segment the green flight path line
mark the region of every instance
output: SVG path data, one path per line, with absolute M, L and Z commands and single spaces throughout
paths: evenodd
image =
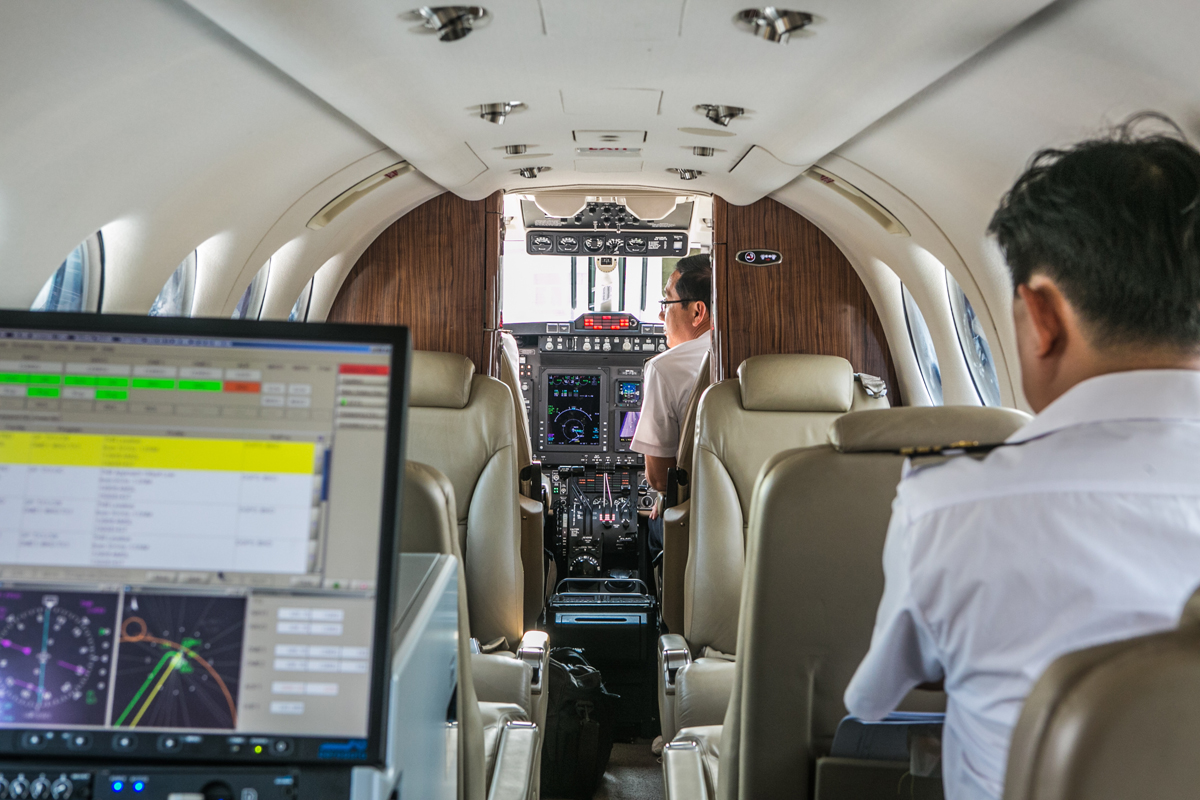
M 178 650 L 171 650 L 163 656 L 132 699 L 126 708 L 115 722 L 113 726 L 120 726 L 149 686 L 155 677 L 168 660 L 179 654 Z

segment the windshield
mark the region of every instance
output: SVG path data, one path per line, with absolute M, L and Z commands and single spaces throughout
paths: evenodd
M 657 322 L 664 282 L 674 268 L 676 258 L 604 257 L 578 257 L 531 255 L 525 254 L 523 241 L 506 242 L 506 252 L 501 261 L 503 316 L 505 324 L 573 319 L 586 311 L 626 311 L 644 322 Z

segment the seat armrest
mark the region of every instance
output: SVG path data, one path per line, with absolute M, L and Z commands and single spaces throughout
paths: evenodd
M 534 768 L 539 747 L 539 729 L 534 723 L 523 721 L 508 721 L 502 730 L 487 800 L 527 800 L 534 796 L 535 774 Z
M 517 705 L 524 709 L 530 719 L 536 719 L 531 692 L 532 676 L 532 668 L 527 663 L 514 657 L 512 653 L 487 653 L 471 655 L 472 678 L 477 698 L 481 702 L 508 703 Z
M 666 800 L 708 800 L 709 796 L 702 753 L 700 745 L 694 741 L 673 741 L 665 744 L 662 756 L 664 785 L 664 793 Z
M 542 694 L 548 666 L 549 655 L 548 636 L 546 632 L 538 630 L 527 630 L 523 636 L 517 651 L 518 659 L 529 665 L 533 673 L 530 688 L 530 694 L 535 697 Z
M 669 631 L 679 634 L 685 634 L 684 618 L 686 567 L 689 554 L 690 498 L 663 512 L 663 547 L 661 565 L 661 602 L 662 618 Z
M 678 670 L 692 662 L 691 654 L 685 639 L 680 634 L 665 634 L 660 637 L 659 644 L 659 667 L 665 693 L 669 695 L 674 695 L 676 691 L 676 679 Z

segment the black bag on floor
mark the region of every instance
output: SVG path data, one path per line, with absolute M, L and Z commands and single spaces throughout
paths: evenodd
M 595 793 L 608 763 L 612 748 L 617 705 L 621 697 L 605 690 L 600 672 L 588 663 L 579 649 L 563 647 L 552 649 L 549 670 L 549 698 L 541 770 L 541 796 L 546 797 L 566 797 L 587 800 Z

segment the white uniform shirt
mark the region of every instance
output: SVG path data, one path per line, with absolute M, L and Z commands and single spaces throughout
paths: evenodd
M 1092 378 L 1070 389 L 1027 425 L 981 462 L 967 457 L 910 471 L 899 485 L 883 555 L 885 586 L 869 651 L 847 689 L 844 702 L 852 715 L 877 720 L 893 710 L 912 687 L 944 678 L 948 701 L 943 743 L 943 776 L 947 800 L 981 800 L 1001 796 L 1011 732 L 1033 683 L 1056 657 L 1077 649 L 1175 627 L 1188 596 L 1200 582 L 1200 374 L 1179 369 L 1116 373 Z
M 642 408 L 635 434 L 630 446 L 632 451 L 652 456 L 674 458 L 677 453 L 681 428 L 687 404 L 705 355 L 711 347 L 711 332 L 707 332 L 698 338 L 681 343 L 650 359 L 644 368 Z

